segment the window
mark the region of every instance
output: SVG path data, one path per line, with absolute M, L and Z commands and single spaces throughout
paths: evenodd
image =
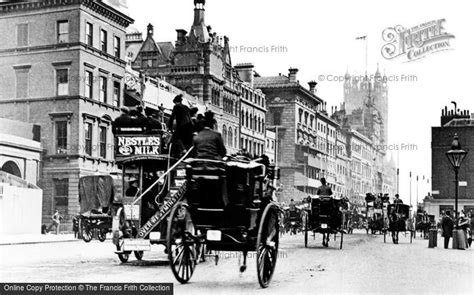
M 92 99 L 93 97 L 93 73 L 89 71 L 86 71 L 85 80 L 85 96 L 88 98 Z
M 223 125 L 222 133 L 222 137 L 223 139 L 224 145 L 227 145 L 227 130 L 226 125 Z
M 105 103 L 107 103 L 107 78 L 105 77 L 100 77 L 99 84 L 100 93 L 99 96 L 99 101 Z
M 55 210 L 59 210 L 61 215 L 65 215 L 67 214 L 68 204 L 68 193 L 69 183 L 68 179 L 54 179 L 54 204 Z
M 113 104 L 114 106 L 118 107 L 120 106 L 121 92 L 120 90 L 121 88 L 120 82 L 114 82 L 114 87 Z
M 56 69 L 57 87 L 57 95 L 60 96 L 69 95 L 69 82 L 68 69 L 58 69 L 57 71 Z
M 281 125 L 281 111 L 275 111 L 273 114 L 273 124 L 276 125 Z
M 58 121 L 54 124 L 56 124 L 56 151 L 58 154 L 62 154 L 67 153 L 67 121 Z
M 93 46 L 93 25 L 90 23 L 86 23 L 86 41 L 87 45 L 92 46 Z
M 114 39 L 114 55 L 116 58 L 120 58 L 121 52 L 121 41 L 119 37 L 115 36 Z
M 105 159 L 107 156 L 107 150 L 106 152 L 107 144 L 107 128 L 105 127 L 100 127 L 99 138 L 100 153 L 100 157 Z
M 66 21 L 58 21 L 57 26 L 57 33 L 58 43 L 68 43 L 69 41 L 69 23 L 66 19 Z
M 20 46 L 28 46 L 29 40 L 29 25 L 27 24 L 21 24 L 17 25 L 17 45 Z
M 24 70 L 17 70 L 16 73 L 16 97 L 19 98 L 25 98 L 28 96 L 29 76 L 29 72 L 30 71 L 22 69 Z
M 233 132 L 231 127 L 229 127 L 228 130 L 228 144 L 231 148 L 232 147 L 234 146 L 233 137 Z
M 85 153 L 90 156 L 92 155 L 92 124 L 90 123 L 86 123 L 84 127 L 85 143 Z
M 105 53 L 107 53 L 107 32 L 105 30 L 101 30 L 100 37 L 101 46 L 101 50 Z

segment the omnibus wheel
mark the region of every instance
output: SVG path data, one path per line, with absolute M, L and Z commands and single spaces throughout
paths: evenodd
M 134 251 L 134 255 L 137 260 L 141 261 L 144 255 L 144 251 Z
M 184 203 L 180 202 L 174 206 L 170 214 L 167 231 L 167 246 L 168 257 L 171 269 L 176 279 L 182 284 L 187 283 L 191 278 L 195 270 L 197 257 L 196 256 L 196 243 L 193 237 L 194 231 L 188 206 Z
M 278 215 L 278 210 L 277 206 L 271 203 L 266 206 L 261 218 L 257 239 L 256 259 L 258 280 L 261 287 L 264 288 L 268 287 L 272 279 L 277 260 L 278 253 L 279 237 Z

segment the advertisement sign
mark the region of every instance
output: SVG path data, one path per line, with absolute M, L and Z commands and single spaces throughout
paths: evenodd
M 117 136 L 116 155 L 118 157 L 138 156 L 159 155 L 161 154 L 161 136 Z

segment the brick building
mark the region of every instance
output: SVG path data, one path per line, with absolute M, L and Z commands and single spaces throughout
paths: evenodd
M 124 14 L 100 1 L 78 0 L 44 0 L 29 2 L 0 4 L 0 33 L 3 37 L 0 46 L 0 117 L 41 125 L 41 142 L 44 149 L 40 179 L 40 185 L 44 191 L 43 220 L 48 222 L 53 210 L 57 209 L 68 218 L 79 212 L 78 193 L 78 182 L 80 177 L 96 173 L 109 173 L 116 172 L 117 168 L 114 161 L 111 123 L 120 113 L 123 97 L 123 78 L 125 74 L 125 30 L 133 20 Z
M 441 210 L 454 212 L 455 187 L 454 182 L 454 171 L 445 153 L 450 150 L 453 139 L 456 134 L 459 136 L 459 140 L 463 149 L 469 152 L 462 165 L 459 172 L 459 178 L 460 184 L 459 188 L 458 209 L 459 211 L 463 209 L 467 212 L 471 209 L 474 213 L 474 156 L 471 154 L 474 149 L 474 121 L 473 117 L 468 111 L 452 110 L 446 108 L 442 111 L 441 122 L 441 126 L 437 127 L 432 127 L 432 197 L 425 198 L 424 203 L 424 208 L 429 214 L 433 214 L 439 217 Z

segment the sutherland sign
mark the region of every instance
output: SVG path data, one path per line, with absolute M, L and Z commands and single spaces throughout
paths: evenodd
M 124 156 L 122 157 L 131 156 L 160 155 L 161 149 L 161 136 L 117 136 L 117 156 Z
M 383 57 L 388 60 L 397 59 L 404 60 L 408 62 L 417 60 L 425 57 L 430 54 L 441 51 L 452 49 L 450 41 L 455 36 L 446 32 L 444 27 L 445 19 L 438 19 L 416 26 L 407 29 L 400 25 L 394 27 L 390 27 L 384 30 L 382 36 L 385 43 L 382 48 L 381 52 Z

